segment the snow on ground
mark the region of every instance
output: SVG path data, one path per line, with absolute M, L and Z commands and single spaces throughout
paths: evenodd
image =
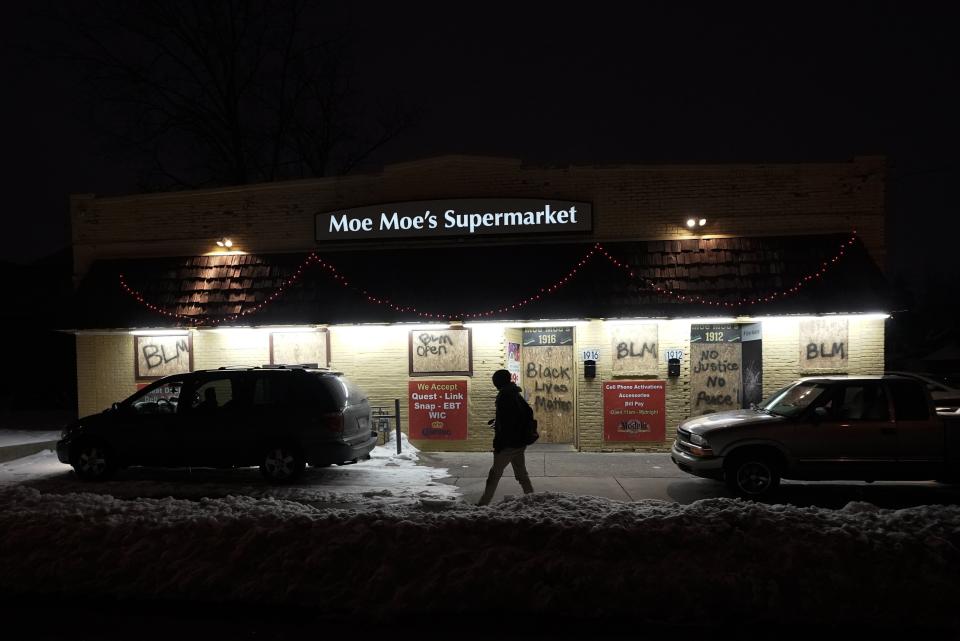
M 361 464 L 308 471 L 308 485 L 278 488 L 262 483 L 256 470 L 127 470 L 119 480 L 100 484 L 81 483 L 48 452 L 0 466 L 0 598 L 50 594 L 121 599 L 301 605 L 325 614 L 381 618 L 410 614 L 504 612 L 583 616 L 698 625 L 776 621 L 780 625 L 851 625 L 944 628 L 959 631 L 960 507 L 926 506 L 887 511 L 864 503 L 851 503 L 841 510 L 757 504 L 718 497 L 686 505 L 652 500 L 624 503 L 600 498 L 544 493 L 510 499 L 482 509 L 457 500 L 457 489 L 437 481 L 446 471 L 416 465 L 417 452 L 407 444 L 399 457 L 390 443 Z
M 446 469 L 417 465 L 418 451 L 403 434 L 402 454 L 397 455 L 395 441 L 374 449 L 369 460 L 353 465 L 306 469 L 302 483 L 289 486 L 275 486 L 264 481 L 257 468 L 222 470 L 203 468 L 186 469 L 132 468 L 120 472 L 114 480 L 97 483 L 82 482 L 74 474 L 70 466 L 60 463 L 53 451 L 47 451 L 0 464 L 0 488 L 22 484 L 46 493 L 65 493 L 88 492 L 129 499 L 150 497 L 196 499 L 237 495 L 283 498 L 316 505 L 347 505 L 358 502 L 389 503 L 451 500 L 459 496 L 457 488 L 437 480 L 448 476 Z

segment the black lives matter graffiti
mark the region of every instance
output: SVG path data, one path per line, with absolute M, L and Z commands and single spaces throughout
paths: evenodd
M 160 378 L 165 376 L 192 371 L 193 367 L 192 350 L 192 337 L 186 334 L 180 335 L 135 336 L 135 377 L 139 380 Z
M 847 319 L 837 319 L 819 318 L 815 319 L 801 320 L 799 324 L 799 359 L 801 372 L 812 372 L 823 371 L 844 372 L 848 370 L 849 356 L 849 325 Z
M 694 416 L 712 412 L 742 408 L 742 356 L 741 331 L 739 326 L 730 324 L 691 325 L 690 362 L 691 388 L 690 414 Z
M 658 326 L 654 324 L 616 325 L 611 332 L 612 346 L 612 375 L 617 376 L 628 375 L 653 376 L 658 373 Z
M 536 415 L 541 442 L 554 443 L 573 443 L 575 419 L 574 394 L 573 332 L 571 327 L 554 328 L 531 328 L 522 330 L 522 387 Z
M 468 328 L 434 329 L 414 329 L 409 332 L 409 372 L 410 376 L 443 374 L 454 375 L 472 375 L 472 330 Z

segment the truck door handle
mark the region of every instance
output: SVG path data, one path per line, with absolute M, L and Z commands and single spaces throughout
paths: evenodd
M 891 427 L 884 427 L 886 428 L 881 428 L 881 434 L 886 435 L 895 435 L 896 433 L 896 429 Z

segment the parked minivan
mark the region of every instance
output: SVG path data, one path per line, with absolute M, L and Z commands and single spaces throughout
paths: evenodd
M 273 482 L 290 482 L 299 477 L 306 464 L 321 466 L 351 462 L 367 457 L 376 444 L 376 432 L 371 431 L 370 408 L 366 395 L 341 374 L 312 367 L 278 367 L 223 368 L 173 375 L 158 380 L 102 413 L 85 417 L 65 428 L 57 447 L 58 460 L 71 465 L 82 480 L 108 479 L 117 469 L 137 465 L 167 467 L 209 467 L 228 468 L 258 465 L 264 477 Z

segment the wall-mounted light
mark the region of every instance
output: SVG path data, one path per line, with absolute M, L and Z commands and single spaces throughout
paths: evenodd
M 216 246 L 224 248 L 232 248 L 233 244 L 231 239 L 227 237 L 224 237 L 216 241 Z
M 688 218 L 686 222 L 686 226 L 691 229 L 693 229 L 697 227 L 701 227 L 705 226 L 707 222 L 707 218 Z

